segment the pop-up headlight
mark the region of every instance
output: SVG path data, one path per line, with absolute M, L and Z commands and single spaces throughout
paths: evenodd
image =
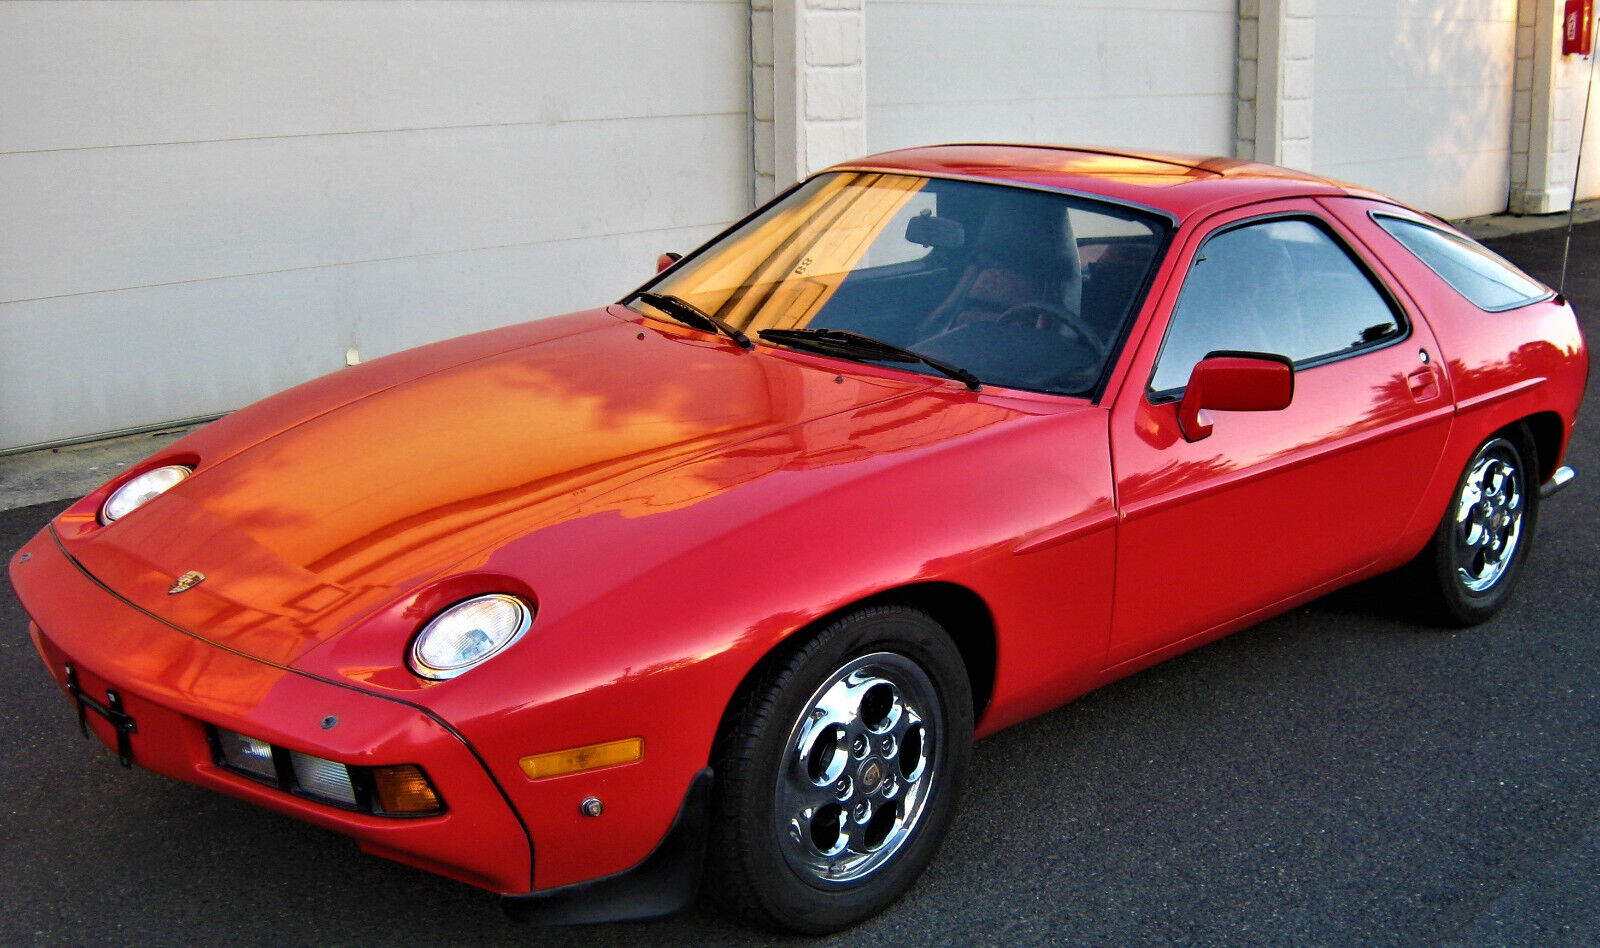
M 533 615 L 531 607 L 519 598 L 504 594 L 491 594 L 470 599 L 452 606 L 439 613 L 415 638 L 410 648 L 409 663 L 415 673 L 428 679 L 441 680 L 455 677 L 498 653 L 518 639 L 530 626 Z
M 190 475 L 193 471 L 190 467 L 182 465 L 166 465 L 145 472 L 131 479 L 116 490 L 104 504 L 100 513 L 101 522 L 108 524 L 124 516 L 171 489 Z

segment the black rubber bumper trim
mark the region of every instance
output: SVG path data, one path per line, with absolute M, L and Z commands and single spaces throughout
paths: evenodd
M 709 766 L 694 775 L 676 818 L 664 838 L 648 856 L 633 868 L 607 877 L 527 894 L 502 896 L 502 905 L 507 915 L 519 921 L 552 926 L 628 921 L 651 918 L 678 912 L 692 903 L 697 895 L 711 819 L 713 772 Z

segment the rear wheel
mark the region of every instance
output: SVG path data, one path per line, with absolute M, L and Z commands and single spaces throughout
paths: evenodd
M 910 887 L 933 856 L 953 814 L 964 783 L 973 726 L 969 683 L 958 651 L 940 626 L 925 614 L 907 607 L 870 608 L 840 619 L 766 670 L 749 690 L 720 739 L 717 765 L 718 809 L 712 835 L 709 887 L 732 909 L 757 923 L 814 933 L 834 932 L 876 914 Z
M 1537 459 L 1531 440 L 1520 435 L 1492 437 L 1475 452 L 1458 481 L 1457 488 L 1421 563 L 1435 616 L 1450 625 L 1465 626 L 1485 621 L 1506 604 L 1531 544 L 1538 513 Z

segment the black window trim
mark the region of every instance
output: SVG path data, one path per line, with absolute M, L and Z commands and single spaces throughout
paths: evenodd
M 1381 223 L 1383 218 L 1399 221 L 1426 228 L 1454 241 L 1463 236 L 1419 216 L 1414 217 L 1392 210 L 1369 209 L 1367 213 L 1375 225 L 1408 254 L 1419 261 L 1441 282 L 1470 305 L 1482 312 L 1494 314 L 1507 312 L 1552 299 L 1558 294 L 1546 286 L 1543 295 L 1497 307 L 1486 307 L 1471 299 L 1448 278 L 1443 275 L 1428 261 Z M 1492 259 L 1506 266 L 1515 273 L 1541 286 L 1545 284 L 1526 273 L 1503 257 L 1476 241 L 1471 241 L 1489 254 Z
M 1224 234 L 1244 227 L 1281 220 L 1303 220 L 1317 228 L 1339 248 L 1375 289 L 1394 315 L 1399 331 L 1385 338 L 1331 353 L 1292 362 L 1292 369 L 1296 373 L 1369 353 L 1402 343 L 1413 336 L 1412 320 L 1392 288 L 1382 279 L 1323 216 L 1305 208 L 1265 213 L 1225 224 L 1207 234 L 1195 250 L 1196 258 L 1211 240 Z M 1174 301 L 1162 339 L 1145 384 L 1147 402 L 1154 406 L 1180 400 L 1188 385 L 1156 391 L 1150 388 L 1166 347 L 1171 327 L 1171 315 L 1176 313 L 1187 287 L 1187 271 L 1178 295 Z

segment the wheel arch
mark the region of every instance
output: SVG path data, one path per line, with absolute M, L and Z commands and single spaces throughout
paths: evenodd
M 1533 414 L 1502 429 L 1498 434 L 1507 435 L 1514 433 L 1519 426 L 1525 429 L 1535 451 L 1538 464 L 1538 484 L 1533 485 L 1534 489 L 1547 481 L 1554 473 L 1562 460 L 1566 429 L 1561 417 L 1552 410 Z
M 786 658 L 793 650 L 801 647 L 815 634 L 844 615 L 866 608 L 884 605 L 901 605 L 924 612 L 944 629 L 956 646 L 966 670 L 973 703 L 973 721 L 980 720 L 994 692 L 997 657 L 997 642 L 994 618 L 986 602 L 970 588 L 950 582 L 928 581 L 891 588 L 851 602 L 819 616 L 799 627 L 776 643 L 749 668 L 730 697 L 718 725 L 717 734 L 725 733 L 731 719 L 743 707 L 745 698 L 769 666 Z

